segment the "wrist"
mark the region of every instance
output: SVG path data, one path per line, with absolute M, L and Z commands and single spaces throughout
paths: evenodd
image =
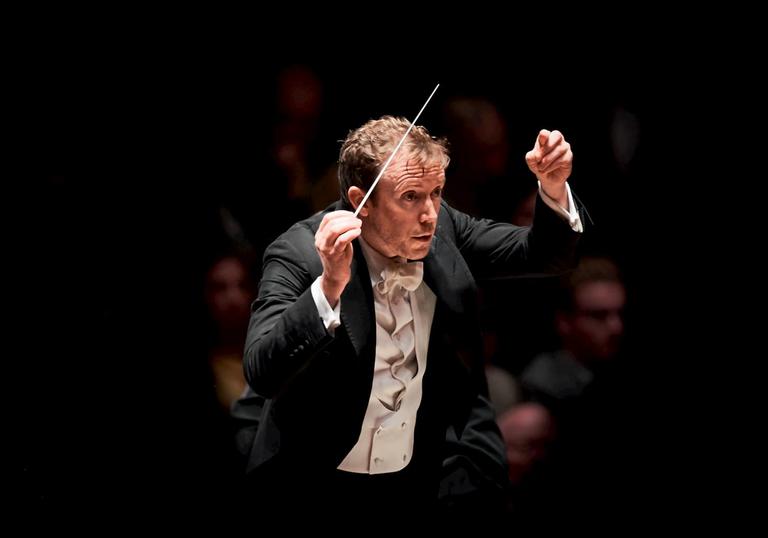
M 567 193 L 566 189 L 565 184 L 561 184 L 553 186 L 551 185 L 546 185 L 542 183 L 541 188 L 542 193 L 563 207 L 567 207 L 568 203 Z
M 340 298 L 341 293 L 344 287 L 339 281 L 335 281 L 322 274 L 320 282 L 320 288 L 329 304 L 334 309 Z

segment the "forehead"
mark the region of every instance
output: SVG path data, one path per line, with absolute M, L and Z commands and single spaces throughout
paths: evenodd
M 625 301 L 625 291 L 622 285 L 617 282 L 605 281 L 596 281 L 583 284 L 575 291 L 575 297 L 580 306 L 585 307 L 598 307 L 602 308 L 621 307 Z
M 395 188 L 404 184 L 412 184 L 416 185 L 420 183 L 430 184 L 444 182 L 445 180 L 445 172 L 443 166 L 439 161 L 428 161 L 424 162 L 407 153 L 398 153 L 394 158 L 388 167 L 382 179 L 394 184 Z
M 215 277 L 228 276 L 233 274 L 238 275 L 245 273 L 245 269 L 239 260 L 232 258 L 223 258 L 214 265 L 210 271 L 211 276 Z

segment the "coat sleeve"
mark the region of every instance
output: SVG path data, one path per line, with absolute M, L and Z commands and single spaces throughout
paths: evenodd
M 508 479 L 505 446 L 495 420 L 495 414 L 488 399 L 479 394 L 475 400 L 469 419 L 461 432 L 457 431 L 454 426 L 449 427 L 446 434 L 446 456 L 443 462 L 442 475 L 439 493 L 440 505 L 448 508 L 485 509 L 491 511 L 499 506 L 508 485 Z
M 312 296 L 310 287 L 318 273 L 319 260 L 315 251 L 313 235 L 307 227 L 296 226 L 287 232 L 267 248 L 264 257 L 263 273 L 258 296 L 253 305 L 246 341 L 244 356 L 244 369 L 246 379 L 255 392 L 269 399 L 277 396 L 295 376 L 305 368 L 319 352 L 333 340 L 323 324 Z
M 476 277 L 511 275 L 546 275 L 559 274 L 571 269 L 575 265 L 577 243 L 581 234 L 572 230 L 570 226 L 538 197 L 532 227 L 523 227 L 482 219 L 477 219 L 458 211 L 443 203 L 444 216 L 439 224 L 448 230 L 446 235 L 453 238 L 457 247 Z

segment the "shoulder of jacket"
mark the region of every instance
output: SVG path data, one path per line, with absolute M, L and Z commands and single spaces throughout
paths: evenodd
M 456 232 L 456 225 L 455 221 L 456 215 L 456 210 L 454 209 L 443 200 L 441 203 L 441 209 L 438 217 L 437 230 L 437 234 L 443 238 L 448 239 L 453 242 L 455 240 Z

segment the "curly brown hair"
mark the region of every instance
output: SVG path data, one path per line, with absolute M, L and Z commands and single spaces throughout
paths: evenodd
M 402 117 L 384 116 L 378 119 L 369 121 L 362 126 L 348 134 L 341 147 L 338 165 L 338 176 L 342 200 L 346 208 L 352 207 L 347 194 L 350 186 L 356 186 L 367 192 L 376 176 L 410 125 L 409 121 Z M 431 136 L 424 126 L 414 126 L 402 148 L 417 165 L 424 166 L 438 164 L 445 169 L 450 161 L 447 142 L 444 138 L 438 139 Z

